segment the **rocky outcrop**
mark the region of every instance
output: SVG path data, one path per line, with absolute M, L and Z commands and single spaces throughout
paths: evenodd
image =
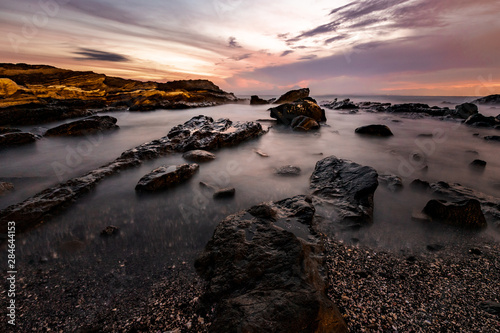
M 8 221 L 16 221 L 16 231 L 20 232 L 47 220 L 52 215 L 63 209 L 92 188 L 104 178 L 125 169 L 137 166 L 144 161 L 160 157 L 175 152 L 185 152 L 195 145 L 202 149 L 216 149 L 237 144 L 260 136 L 265 133 L 259 123 L 250 122 L 233 124 L 229 119 L 221 119 L 217 121 L 205 116 L 197 116 L 188 121 L 183 125 L 179 125 L 173 128 L 167 136 L 141 145 L 125 152 L 117 159 L 94 170 L 80 177 L 74 178 L 45 190 L 20 203 L 8 207 L 0 211 L 0 233 L 6 233 Z
M 89 72 L 71 71 L 43 65 L 9 64 L 0 64 L 0 124 L 34 124 L 90 115 L 87 110 L 107 107 L 128 108 L 139 111 L 151 110 L 161 108 L 173 109 L 210 106 L 237 101 L 236 97 L 231 93 L 224 92 L 218 86 L 207 80 L 185 80 L 163 83 L 128 80 Z
M 478 108 L 475 104 L 469 103 L 462 103 L 464 104 L 457 105 L 454 110 L 449 110 L 448 114 L 455 118 L 466 119 L 473 115 L 478 114 Z
M 382 125 L 378 124 L 376 125 L 372 125 L 364 126 L 360 127 L 355 130 L 355 133 L 364 135 L 377 136 L 384 137 L 393 136 L 393 134 L 391 130 L 386 125 Z
M 275 101 L 274 100 L 273 104 L 281 104 L 294 102 L 298 100 L 299 99 L 303 99 L 309 97 L 310 92 L 309 88 L 300 88 L 302 89 L 288 91 L 288 92 L 281 96 Z
M 455 226 L 470 228 L 483 228 L 487 226 L 486 220 L 482 211 L 481 210 L 481 206 L 479 201 L 474 199 L 470 199 L 463 201 L 450 203 L 442 200 L 430 200 L 422 211 L 434 220 Z
M 500 104 L 500 94 L 494 94 L 492 95 L 491 95 L 474 100 L 472 103 L 481 104 Z
M 141 178 L 135 188 L 136 191 L 156 191 L 175 186 L 184 182 L 191 178 L 199 169 L 199 164 L 181 164 L 183 165 L 160 166 Z
M 494 127 L 498 125 L 500 125 L 500 120 L 492 116 L 485 116 L 479 113 L 472 115 L 466 119 L 465 124 L 468 125 L 478 127 Z
M 184 159 L 195 162 L 205 162 L 213 160 L 217 157 L 212 153 L 205 150 L 192 150 L 184 153 L 183 156 Z
M 84 119 L 64 124 L 50 129 L 46 131 L 45 136 L 80 136 L 93 134 L 110 130 L 114 130 L 120 127 L 116 125 L 117 119 L 109 116 L 93 116 Z
M 15 133 L 9 133 L 1 135 L 0 136 L 0 149 L 5 148 L 17 146 L 24 145 L 36 142 L 36 141 L 38 137 L 35 135 L 31 133 L 17 132 L 13 132 Z
M 315 102 L 308 99 L 302 99 L 292 103 L 288 103 L 269 109 L 270 113 L 270 117 L 277 119 L 279 123 L 287 125 L 291 125 L 294 119 L 299 116 L 305 116 L 311 118 L 317 122 L 322 122 L 326 121 L 325 111 L 319 107 Z
M 321 104 L 323 106 L 330 109 L 338 110 L 342 110 L 359 109 L 359 106 L 355 105 L 350 99 L 345 99 L 341 101 L 337 101 L 337 99 L 330 103 Z
M 292 120 L 291 125 L 292 129 L 295 131 L 307 132 L 313 130 L 317 130 L 321 127 L 320 126 L 317 121 L 309 117 L 305 116 L 297 116 Z
M 407 103 L 403 104 L 395 104 L 386 108 L 385 111 L 391 113 L 409 113 L 426 114 L 432 116 L 444 116 L 449 112 L 449 108 L 430 107 L 429 105 L 420 103 Z
M 270 104 L 270 102 L 266 100 L 260 98 L 256 95 L 252 95 L 250 101 L 250 105 L 263 105 Z
M 217 227 L 211 239 L 195 264 L 198 273 L 208 281 L 208 287 L 202 299 L 203 304 L 208 308 L 215 306 L 215 317 L 210 330 L 216 332 L 347 332 L 347 328 L 335 304 L 327 298 L 324 271 L 323 249 L 321 240 L 313 230 L 314 208 L 310 199 L 304 196 L 298 196 L 277 202 L 261 204 L 226 218 Z
M 374 168 L 363 166 L 348 160 L 339 159 L 333 155 L 318 162 L 312 175 L 310 187 L 314 195 L 319 197 L 333 205 L 335 212 L 333 219 L 339 222 L 350 225 L 354 227 L 372 223 L 373 219 L 373 199 L 374 193 L 378 186 L 378 175 Z

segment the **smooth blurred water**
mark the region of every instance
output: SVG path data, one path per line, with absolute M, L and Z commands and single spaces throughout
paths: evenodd
M 412 211 L 421 211 L 431 196 L 411 191 L 407 185 L 416 178 L 432 181 L 455 182 L 500 198 L 500 144 L 482 140 L 485 135 L 499 135 L 498 131 L 464 126 L 454 121 L 440 121 L 432 118 L 414 119 L 399 115 L 361 112 L 354 114 L 326 109 L 327 124 L 315 133 L 298 133 L 276 125 L 266 135 L 233 148 L 226 148 L 216 152 L 217 160 L 201 164 L 199 173 L 187 183 L 163 192 L 143 195 L 137 195 L 133 188 L 141 177 L 160 165 L 185 163 L 181 155 L 176 154 L 145 163 L 138 167 L 107 178 L 63 213 L 41 227 L 20 236 L 19 258 L 32 258 L 38 256 L 78 258 L 82 260 L 110 255 L 114 258 L 130 256 L 143 257 L 145 265 L 187 252 L 194 253 L 202 249 L 211 236 L 215 227 L 225 216 L 264 201 L 277 200 L 308 192 L 309 178 L 317 161 L 331 155 L 374 167 L 379 172 L 401 175 L 406 189 L 395 194 L 380 185 L 375 196 L 375 218 L 372 226 L 358 231 L 347 231 L 333 224 L 332 229 L 338 238 L 350 241 L 355 238 L 362 244 L 393 250 L 425 248 L 426 243 L 450 243 L 482 237 L 499 239 L 492 227 L 478 234 L 465 234 L 452 228 L 423 224 L 411 220 Z M 119 156 L 123 151 L 167 134 L 172 127 L 200 114 L 218 118 L 227 117 L 234 121 L 252 121 L 269 117 L 268 106 L 224 105 L 216 107 L 178 111 L 160 111 L 140 113 L 120 112 L 108 114 L 117 118 L 120 129 L 105 135 L 82 138 L 44 138 L 31 147 L 14 149 L 1 152 L 0 178 L 13 181 L 17 191 L 0 198 L 0 208 L 21 201 L 47 187 L 82 174 Z M 354 133 L 355 128 L 370 124 L 387 124 L 394 133 L 394 137 L 378 138 L 359 136 Z M 235 199 L 214 201 L 210 192 L 199 186 L 201 180 L 220 187 L 236 187 Z M 289 164 L 299 166 L 302 170 L 300 177 L 281 177 L 274 174 L 274 169 Z M 99 236 L 100 231 L 108 225 L 117 225 L 121 230 L 120 236 L 107 240 Z M 477 157 L 488 162 L 484 173 L 473 172 L 467 165 Z M 57 163 L 67 166 L 64 173 L 57 173 Z M 438 138 L 417 137 L 427 133 L 439 134 Z M 255 148 L 269 154 L 267 158 L 256 155 Z M 399 102 L 395 99 L 379 97 L 379 101 Z M 412 102 L 433 103 L 413 97 Z M 353 101 L 376 100 L 372 96 Z M 422 157 L 420 162 L 413 157 L 416 152 Z M 451 102 L 463 102 L 458 99 L 446 98 Z M 426 164 L 429 171 L 419 171 Z M 265 128 L 271 123 L 261 122 Z

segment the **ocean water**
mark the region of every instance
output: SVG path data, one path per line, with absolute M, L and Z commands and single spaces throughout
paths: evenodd
M 123 171 L 104 180 L 65 211 L 40 227 L 19 236 L 19 261 L 40 257 L 85 261 L 99 256 L 99 268 L 105 270 L 117 259 L 126 257 L 143 258 L 143 265 L 152 265 L 162 260 L 199 252 L 210 238 L 216 225 L 226 216 L 264 201 L 272 201 L 308 193 L 309 178 L 317 161 L 331 155 L 373 167 L 381 174 L 387 173 L 401 176 L 405 187 L 401 192 L 393 193 L 380 184 L 375 196 L 374 224 L 353 232 L 332 223 L 331 230 L 335 238 L 392 251 L 424 251 L 426 245 L 436 243 L 446 244 L 483 239 L 499 240 L 499 234 L 492 226 L 478 233 L 464 232 L 449 227 L 411 221 L 413 211 L 421 211 L 431 196 L 410 190 L 408 184 L 417 178 L 429 181 L 457 182 L 489 195 L 500 197 L 500 144 L 484 141 L 482 136 L 499 134 L 494 130 L 468 127 L 454 121 L 442 121 L 430 118 L 413 119 L 402 115 L 361 112 L 354 114 L 326 109 L 327 124 L 315 133 L 296 133 L 285 127 L 275 126 L 264 136 L 232 148 L 226 148 L 216 152 L 217 160 L 201 164 L 199 173 L 188 182 L 170 190 L 154 194 L 138 195 L 133 189 L 140 178 L 158 166 L 185 163 L 180 153 L 144 163 L 139 167 Z M 206 108 L 175 111 L 167 110 L 140 113 L 120 112 L 108 113 L 118 119 L 119 130 L 110 133 L 80 138 L 44 138 L 33 146 L 1 151 L 0 179 L 14 182 L 15 192 L 0 198 L 0 208 L 20 201 L 50 186 L 85 173 L 118 157 L 122 152 L 145 142 L 165 136 L 172 127 L 200 114 L 216 119 L 226 117 L 234 121 L 252 121 L 269 118 L 268 106 L 255 106 L 236 104 Z M 442 106 L 442 102 L 461 103 L 472 98 L 450 97 L 410 97 L 358 96 L 353 101 L 375 101 L 396 103 L 419 102 Z M 355 128 L 371 124 L 384 124 L 390 127 L 395 136 L 388 138 L 374 138 L 358 136 L 354 132 Z M 201 180 L 219 187 L 236 187 L 236 195 L 233 199 L 214 201 L 208 191 L 198 185 Z M 299 166 L 302 171 L 299 177 L 280 177 L 274 174 L 275 168 L 289 164 Z M 121 233 L 111 240 L 102 239 L 98 233 L 108 225 L 119 226 Z M 473 172 L 467 165 L 476 158 L 486 160 L 488 164 L 483 173 Z M 487 115 L 497 115 L 500 110 L 481 105 L 480 112 Z M 439 140 L 418 137 L 418 134 L 439 133 Z M 314 96 L 318 101 L 333 100 L 334 96 Z M 256 155 L 256 148 L 268 154 L 267 158 Z M 49 128 L 62 122 L 43 125 Z M 272 123 L 262 122 L 264 128 Z M 413 157 L 419 153 L 419 161 Z M 427 171 L 420 170 L 427 165 Z

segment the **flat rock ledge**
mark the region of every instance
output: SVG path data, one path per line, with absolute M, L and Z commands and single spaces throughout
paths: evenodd
M 0 233 L 6 233 L 8 221 L 16 221 L 17 231 L 21 232 L 49 219 L 54 214 L 65 208 L 80 196 L 92 189 L 97 183 L 106 177 L 122 170 L 136 166 L 147 160 L 157 158 L 175 152 L 184 152 L 195 149 L 215 150 L 223 147 L 236 145 L 244 141 L 256 138 L 266 133 L 258 122 L 233 123 L 230 119 L 220 119 L 215 121 L 210 117 L 200 115 L 193 118 L 181 125 L 176 126 L 164 137 L 141 145 L 125 152 L 118 158 L 113 161 L 87 173 L 82 176 L 71 179 L 40 192 L 20 203 L 12 205 L 0 211 Z

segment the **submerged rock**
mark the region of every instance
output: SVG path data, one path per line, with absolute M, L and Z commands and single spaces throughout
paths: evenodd
M 135 188 L 136 191 L 155 191 L 160 190 L 174 186 L 184 182 L 192 177 L 199 169 L 199 164 L 181 164 L 183 165 L 171 166 L 160 166 L 141 178 Z
M 20 133 L 14 132 L 16 133 L 9 133 L 1 135 L 0 136 L 0 149 L 10 147 L 23 145 L 32 143 L 36 142 L 36 141 L 38 137 L 35 135 L 31 133 L 26 133 L 22 132 Z
M 93 116 L 84 119 L 72 122 L 55 127 L 50 129 L 46 131 L 45 136 L 79 136 L 92 134 L 101 132 L 109 130 L 117 129 L 120 127 L 116 125 L 117 119 L 113 117 L 107 116 Z
M 252 95 L 250 101 L 250 105 L 261 105 L 270 104 L 270 102 L 266 100 L 260 98 L 256 95 Z
M 313 194 L 333 204 L 335 210 L 337 220 L 341 222 L 345 222 L 360 226 L 372 223 L 373 219 L 373 199 L 374 193 L 378 186 L 378 175 L 375 169 L 367 166 L 363 166 L 348 160 L 339 159 L 333 155 L 318 162 L 311 177 L 310 187 Z
M 442 200 L 430 200 L 422 211 L 432 218 L 438 221 L 455 226 L 471 228 L 484 228 L 487 224 L 483 213 L 481 210 L 481 206 L 479 201 L 474 199 L 468 199 L 468 200 L 450 203 Z
M 293 102 L 297 101 L 299 99 L 303 99 L 309 97 L 310 92 L 309 88 L 301 88 L 301 89 L 289 91 L 277 99 L 273 104 L 281 104 Z
M 335 304 L 326 295 L 326 290 L 322 242 L 312 230 L 314 207 L 305 196 L 299 196 L 273 203 L 262 204 L 228 217 L 219 224 L 203 252 L 195 263 L 196 270 L 209 284 L 201 301 L 209 308 L 215 306 L 215 317 L 210 331 L 216 332 L 347 332 L 347 327 Z
M 220 189 L 217 189 L 213 194 L 213 198 L 216 199 L 231 198 L 235 196 L 235 188 L 224 188 Z
M 393 134 L 391 130 L 386 125 L 382 125 L 379 124 L 375 125 L 370 125 L 357 128 L 355 131 L 357 134 L 361 134 L 375 136 L 379 136 L 384 137 L 393 136 Z
M 303 116 L 298 116 L 293 119 L 291 125 L 292 129 L 296 131 L 302 131 L 306 132 L 312 130 L 316 130 L 320 128 L 320 125 L 313 119 L 309 117 Z
M 403 182 L 401 178 L 401 177 L 395 175 L 389 174 L 385 174 L 383 175 L 379 175 L 379 179 L 380 183 L 386 186 L 390 191 L 394 192 L 401 191 L 403 188 Z
M 324 110 L 319 107 L 316 103 L 308 99 L 302 99 L 292 103 L 288 103 L 269 109 L 271 117 L 277 119 L 279 123 L 287 125 L 291 125 L 294 119 L 299 116 L 305 116 L 311 118 L 317 122 L 321 122 L 326 121 Z
M 275 174 L 282 176 L 296 176 L 300 175 L 301 171 L 300 167 L 295 166 L 291 165 L 286 165 L 288 166 L 283 166 L 276 169 Z
M 473 161 L 470 164 L 471 167 L 476 168 L 484 169 L 487 163 L 486 161 L 477 159 Z
M 188 151 L 183 154 L 183 158 L 190 161 L 199 162 L 204 162 L 213 160 L 217 157 L 213 153 L 203 150 L 190 150 L 192 151 Z

